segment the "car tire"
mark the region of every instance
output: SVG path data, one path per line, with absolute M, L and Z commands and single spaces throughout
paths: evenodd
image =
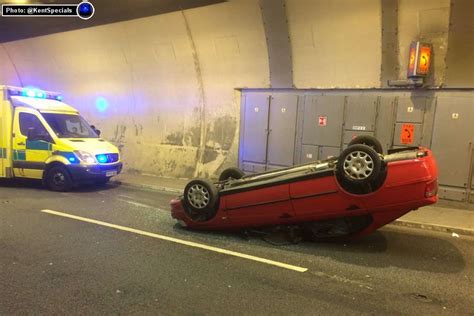
M 358 136 L 350 141 L 348 145 L 349 146 L 360 144 L 366 145 L 374 149 L 377 153 L 381 154 L 385 153 L 383 151 L 383 147 L 379 140 L 376 138 L 372 136 L 366 135 L 361 135 L 363 136 Z
M 194 221 L 207 221 L 215 216 L 217 210 L 219 195 L 216 186 L 211 182 L 204 179 L 194 179 L 187 184 L 184 190 L 183 203 L 186 214 Z
M 45 177 L 45 181 L 49 189 L 56 192 L 65 192 L 70 190 L 73 186 L 72 177 L 64 166 L 57 165 L 52 167 L 48 169 Z
M 338 158 L 336 168 L 336 175 L 341 185 L 352 193 L 358 193 L 361 187 L 364 187 L 378 180 L 381 175 L 382 161 L 377 152 L 372 148 L 366 145 L 361 144 L 357 144 L 346 148 Z
M 230 179 L 241 179 L 246 174 L 240 169 L 235 167 L 231 167 L 226 169 L 220 174 L 219 179 L 219 181 L 224 181 Z

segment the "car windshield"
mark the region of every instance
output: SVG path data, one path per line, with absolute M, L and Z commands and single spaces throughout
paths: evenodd
M 43 116 L 55 133 L 59 138 L 97 138 L 99 137 L 89 125 L 86 120 L 79 115 L 71 114 L 42 113 Z

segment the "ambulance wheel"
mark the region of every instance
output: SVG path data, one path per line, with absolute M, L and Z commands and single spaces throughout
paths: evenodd
M 187 184 L 184 191 L 183 203 L 186 214 L 194 221 L 206 221 L 214 217 L 216 213 L 218 204 L 218 191 L 212 182 L 204 179 L 194 179 Z
M 230 179 L 228 178 L 235 179 L 241 179 L 245 174 L 243 171 L 238 168 L 233 167 L 225 169 L 219 176 L 219 181 L 224 181 Z
M 350 141 L 348 145 L 349 146 L 360 144 L 366 145 L 374 149 L 377 153 L 382 154 L 383 154 L 383 147 L 382 145 L 377 138 L 374 137 L 369 135 L 361 135 L 363 136 L 358 136 Z
M 347 191 L 357 194 L 361 192 L 359 188 L 369 185 L 381 177 L 382 161 L 377 152 L 372 148 L 366 145 L 358 144 L 346 148 L 338 158 L 336 169 L 336 175 L 339 182 Z
M 60 192 L 64 192 L 68 191 L 72 188 L 73 184 L 72 178 L 66 168 L 62 166 L 57 165 L 50 168 L 47 172 L 45 179 L 47 186 L 53 191 Z

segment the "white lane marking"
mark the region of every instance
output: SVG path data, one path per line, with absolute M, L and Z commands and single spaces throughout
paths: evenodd
M 41 210 L 41 212 L 49 214 L 68 218 L 116 229 L 154 238 L 168 241 L 192 247 L 206 250 L 228 255 L 263 263 L 298 272 L 305 272 L 309 269 L 288 264 L 242 253 L 228 250 L 212 246 L 184 240 L 148 232 L 123 226 L 87 218 L 51 210 Z

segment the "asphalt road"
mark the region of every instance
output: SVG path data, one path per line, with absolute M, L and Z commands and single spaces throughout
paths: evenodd
M 474 315 L 474 238 L 409 228 L 388 226 L 359 241 L 345 244 L 304 242 L 296 245 L 275 246 L 255 236 L 246 239 L 237 234 L 221 233 L 197 233 L 177 227 L 169 215 L 168 204 L 172 195 L 111 185 L 103 188 L 83 188 L 74 192 L 57 194 L 44 190 L 37 184 L 2 181 L 0 185 L 0 314 L 145 314 L 253 314 L 351 314 L 403 314 Z M 178 243 L 183 240 L 197 243 L 203 247 L 211 246 L 307 269 L 303 273 L 282 267 Z M 79 216 L 70 218 L 42 212 L 48 210 Z M 108 228 L 100 222 L 120 225 Z M 102 221 L 92 223 L 83 219 Z

